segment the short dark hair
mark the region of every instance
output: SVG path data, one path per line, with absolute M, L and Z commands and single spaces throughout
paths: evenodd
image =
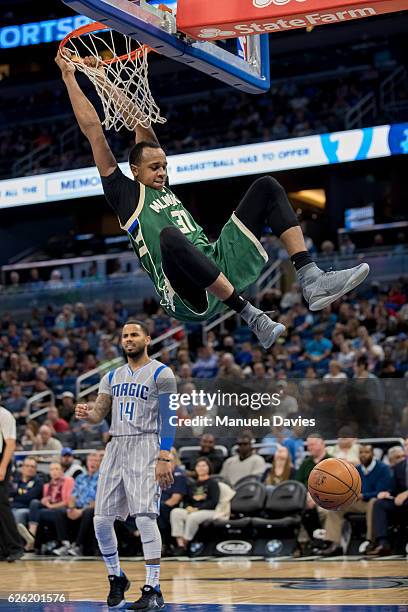
M 143 322 L 139 320 L 135 319 L 130 319 L 126 321 L 123 326 L 124 327 L 127 325 L 136 325 L 140 326 L 146 336 L 150 335 L 149 334 L 149 331 L 147 325 Z
M 360 366 L 365 367 L 363 368 L 368 369 L 368 361 L 366 356 L 364 355 L 362 355 L 357 358 L 357 365 Z
M 142 158 L 143 152 L 145 148 L 161 149 L 162 148 L 159 144 L 155 142 L 145 141 L 141 141 L 132 147 L 129 153 L 129 165 L 140 165 Z
M 323 435 L 319 432 L 315 431 L 316 432 L 312 432 L 308 434 L 307 433 L 307 438 L 311 438 L 320 439 L 324 441 L 324 439 Z

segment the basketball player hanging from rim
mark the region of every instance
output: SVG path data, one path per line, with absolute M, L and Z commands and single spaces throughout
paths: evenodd
M 127 232 L 131 243 L 142 265 L 151 278 L 160 297 L 160 304 L 168 314 L 181 321 L 203 321 L 227 308 L 233 309 L 242 317 L 264 348 L 268 349 L 285 330 L 283 325 L 274 321 L 265 313 L 255 307 L 240 295 L 248 286 L 257 280 L 268 258 L 260 239 L 265 226 L 269 226 L 285 247 L 294 266 L 306 301 L 312 311 L 321 310 L 360 284 L 369 272 L 369 265 L 364 263 L 347 270 L 323 272 L 313 261 L 307 250 L 298 220 L 282 186 L 272 176 L 264 176 L 254 182 L 232 214 L 215 243 L 210 243 L 204 232 L 167 185 L 167 165 L 166 156 L 150 124 L 132 102 L 123 103 L 120 92 L 108 83 L 109 107 L 121 107 L 121 120 L 131 118 L 125 123 L 128 127 L 134 123 L 135 143 L 129 154 L 129 162 L 134 180 L 129 179 L 121 172 L 105 138 L 100 119 L 94 108 L 80 88 L 75 77 L 75 66 L 83 69 L 97 87 L 105 80 L 103 62 L 89 55 L 74 63 L 68 50 L 62 47 L 55 60 L 61 69 L 76 118 L 82 131 L 90 142 L 95 162 L 101 177 L 105 197 L 117 214 L 121 228 Z M 139 117 L 145 126 L 140 125 Z

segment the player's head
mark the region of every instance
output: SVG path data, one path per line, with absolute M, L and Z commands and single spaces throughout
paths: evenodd
M 131 170 L 135 178 L 144 185 L 152 188 L 160 190 L 164 187 L 167 177 L 167 161 L 165 153 L 158 143 L 143 141 L 133 146 L 129 154 L 129 162 Z
M 150 338 L 147 326 L 143 322 L 136 320 L 128 320 L 124 325 L 122 331 L 122 347 L 125 357 L 128 359 L 136 360 L 147 354 L 147 348 L 150 343 L 151 338 Z

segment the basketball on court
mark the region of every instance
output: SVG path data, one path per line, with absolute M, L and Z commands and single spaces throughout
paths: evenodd
M 310 474 L 308 482 L 308 489 L 310 494 L 317 505 L 328 510 L 334 510 L 345 509 L 357 501 L 361 492 L 361 478 L 356 468 L 350 463 L 342 459 L 328 458 L 317 464 Z

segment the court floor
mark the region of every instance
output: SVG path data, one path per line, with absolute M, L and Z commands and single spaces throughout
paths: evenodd
M 379 560 L 353 559 L 340 557 L 323 561 L 312 558 L 308 560 L 276 559 L 272 560 L 235 558 L 223 559 L 163 560 L 161 585 L 167 603 L 166 610 L 170 612 L 275 612 L 284 610 L 288 612 L 408 612 L 408 557 Z M 109 610 L 104 602 L 107 592 L 106 570 L 100 559 L 56 559 L 39 558 L 25 560 L 12 564 L 0 564 L 0 610 L 44 612 L 77 612 Z M 139 597 L 139 589 L 144 583 L 144 566 L 141 559 L 126 559 L 121 566 L 133 583 L 127 597 L 129 602 Z M 63 593 L 67 599 L 66 603 L 9 603 L 8 596 L 13 593 Z

